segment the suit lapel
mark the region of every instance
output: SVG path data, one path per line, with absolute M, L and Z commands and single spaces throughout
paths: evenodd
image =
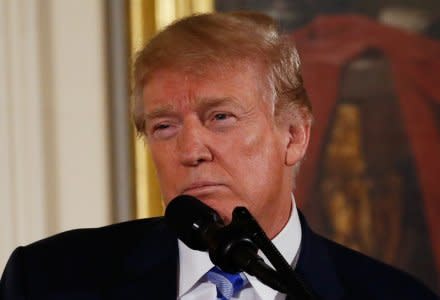
M 318 299 L 333 300 L 341 299 L 344 295 L 344 291 L 341 283 L 336 273 L 336 269 L 330 257 L 326 247 L 321 238 L 310 229 L 303 215 L 299 211 L 302 231 L 302 235 L 300 255 L 296 269 L 297 273 L 302 277 L 307 284 L 318 297 Z

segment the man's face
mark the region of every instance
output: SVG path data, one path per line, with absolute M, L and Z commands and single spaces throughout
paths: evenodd
M 290 213 L 292 181 L 291 167 L 286 164 L 286 149 L 289 142 L 287 126 L 275 126 L 269 101 L 264 99 L 257 73 L 252 68 L 237 69 L 223 74 L 211 72 L 206 76 L 192 76 L 167 69 L 157 71 L 144 87 L 143 96 L 146 118 L 146 135 L 157 171 L 162 193 L 166 204 L 180 194 L 192 195 L 217 211 L 226 222 L 230 221 L 233 209 L 237 206 L 246 206 L 269 235 L 275 235 L 284 224 Z

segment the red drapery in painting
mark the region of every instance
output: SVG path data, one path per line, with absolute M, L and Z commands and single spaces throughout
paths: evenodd
M 433 103 L 440 104 L 440 43 L 422 36 L 384 25 L 362 16 L 354 15 L 344 15 L 340 16 L 321 16 L 292 35 L 301 56 L 304 80 L 312 102 L 316 119 L 307 156 L 298 179 L 296 192 L 298 200 L 306 201 L 310 198 L 312 190 L 315 185 L 320 152 L 323 146 L 323 139 L 338 98 L 342 68 L 354 58 L 369 49 L 379 49 L 390 62 L 395 91 L 398 97 L 403 125 L 413 156 L 423 199 L 423 204 L 436 261 L 437 270 L 440 270 L 440 235 L 436 230 L 440 224 L 440 181 L 437 177 L 440 173 L 440 135 L 432 108 Z M 386 121 L 382 126 L 387 126 Z

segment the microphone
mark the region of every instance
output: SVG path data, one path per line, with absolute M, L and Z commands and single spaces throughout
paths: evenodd
M 188 195 L 180 195 L 173 199 L 166 208 L 165 215 L 166 222 L 177 234 L 180 240 L 184 242 L 188 247 L 194 250 L 207 251 L 212 243 L 212 235 L 218 230 L 224 226 L 223 221 L 216 211 L 204 204 L 196 198 Z
M 246 226 L 240 218 L 240 211 L 247 210 L 243 207 L 235 208 L 231 224 L 225 225 L 217 212 L 194 197 L 187 195 L 181 195 L 172 200 L 168 205 L 165 212 L 165 219 L 169 226 L 176 232 L 179 239 L 192 249 L 202 251 L 208 251 L 212 262 L 226 272 L 235 273 L 244 271 L 251 275 L 257 277 L 260 281 L 278 291 L 284 293 L 288 290 L 284 281 L 277 272 L 266 264 L 261 257 L 257 256 L 258 248 L 250 237 Z

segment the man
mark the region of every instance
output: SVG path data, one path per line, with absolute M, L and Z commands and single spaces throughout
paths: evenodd
M 303 218 L 297 212 L 293 195 L 294 179 L 307 148 L 312 120 L 311 107 L 302 83 L 298 56 L 292 43 L 278 33 L 273 21 L 266 16 L 248 13 L 222 14 L 216 13 L 189 17 L 173 24 L 157 35 L 139 54 L 135 63 L 135 90 L 134 117 L 137 129 L 146 139 L 153 155 L 165 204 L 180 194 L 192 195 L 217 211 L 226 223 L 230 222 L 232 210 L 237 206 L 246 206 L 272 241 L 318 299 L 436 299 L 435 295 L 406 274 L 324 239 L 311 232 Z M 0 285 L 0 299 L 217 299 L 285 299 L 284 295 L 262 284 L 252 276 L 240 274 L 240 288 L 227 291 L 216 285 L 216 277 L 224 275 L 221 270 L 214 269 L 206 253 L 192 250 L 182 243 L 160 217 L 113 225 L 108 227 L 67 232 L 16 250 L 11 257 Z

